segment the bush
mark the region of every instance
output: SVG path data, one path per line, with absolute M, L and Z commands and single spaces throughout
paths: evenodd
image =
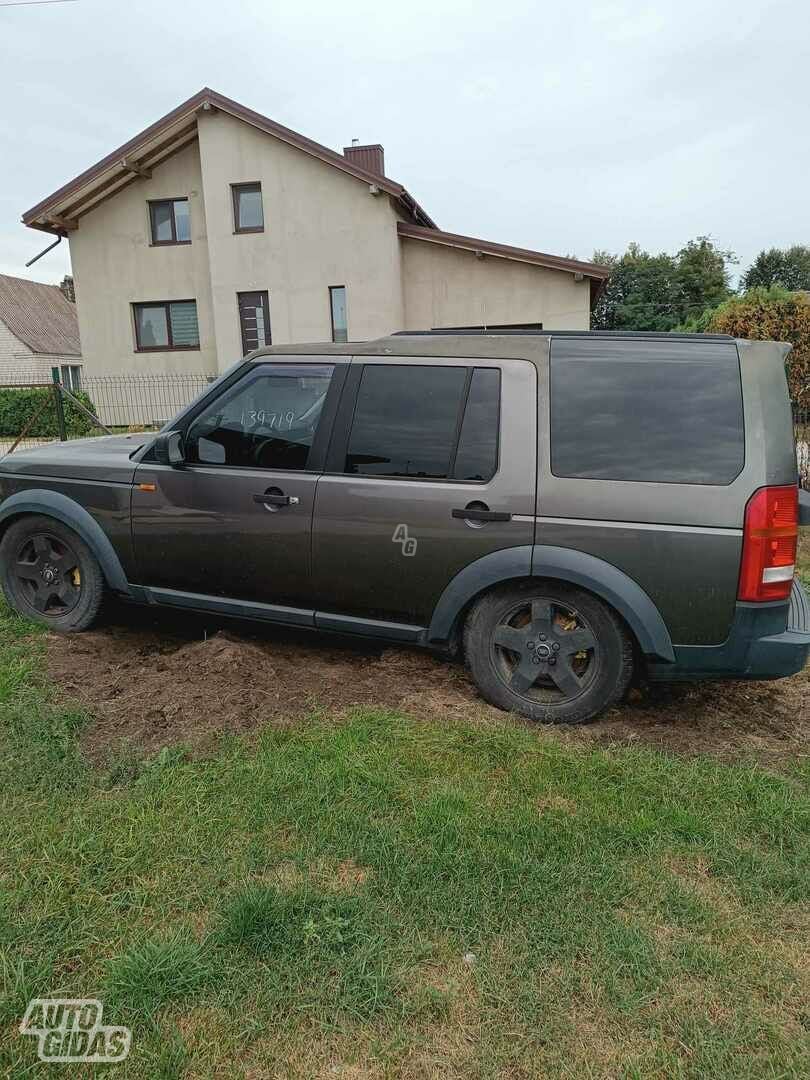
M 732 297 L 718 306 L 681 324 L 676 330 L 729 334 L 735 337 L 754 340 L 772 340 L 790 342 L 794 347 L 787 360 L 787 375 L 791 399 L 802 404 L 810 402 L 810 295 L 802 292 L 790 292 L 777 286 L 767 288 L 755 288 L 741 295 Z
M 53 390 L 49 387 L 0 388 L 0 437 L 15 438 L 21 433 L 40 408 L 44 407 L 32 426 L 26 433 L 26 438 L 59 438 L 59 431 Z M 96 426 L 67 398 L 63 399 L 66 429 L 69 437 L 77 437 L 90 434 Z M 95 412 L 95 407 L 88 395 L 77 391 L 74 395 L 90 412 Z
M 767 339 L 790 342 L 794 347 L 787 360 L 787 375 L 791 399 L 796 402 L 807 400 L 810 395 L 810 296 L 801 292 L 792 293 L 777 287 L 754 289 L 719 306 L 715 311 L 708 327 L 711 332 L 728 333 L 738 337 L 758 340 Z

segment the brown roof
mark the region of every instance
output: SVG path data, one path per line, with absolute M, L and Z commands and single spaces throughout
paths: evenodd
M 22 219 L 26 225 L 64 236 L 81 216 L 158 164 L 197 139 L 197 114 L 199 110 L 217 109 L 235 117 L 317 158 L 366 183 L 375 185 L 395 198 L 404 213 L 417 223 L 433 227 L 434 222 L 402 185 L 386 177 L 367 171 L 338 153 L 208 88 L 202 90 L 24 213 Z
M 66 355 L 81 357 L 80 338 L 75 306 L 65 298 L 59 287 L 0 274 L 0 319 L 16 337 L 34 352 L 39 354 L 59 356 Z

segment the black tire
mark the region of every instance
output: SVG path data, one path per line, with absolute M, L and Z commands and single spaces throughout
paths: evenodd
M 466 620 L 464 635 L 465 658 L 483 698 L 498 707 L 540 722 L 574 724 L 587 722 L 623 697 L 631 678 L 633 667 L 632 641 L 618 617 L 607 605 L 589 593 L 557 581 L 539 579 L 491 591 L 476 602 Z
M 104 578 L 98 562 L 86 543 L 72 530 L 53 518 L 38 515 L 23 517 L 9 526 L 0 543 L 0 572 L 4 594 L 15 611 L 58 632 L 77 632 L 87 629 L 97 617 L 104 595 Z

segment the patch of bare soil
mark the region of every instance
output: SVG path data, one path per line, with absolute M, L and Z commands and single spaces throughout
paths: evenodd
M 84 751 L 96 761 L 125 746 L 151 754 L 166 745 L 182 743 L 203 754 L 223 732 L 252 732 L 268 725 L 291 723 L 321 709 L 339 713 L 358 705 L 400 709 L 430 721 L 462 716 L 486 723 L 505 715 L 482 702 L 463 666 L 418 650 L 305 633 L 214 622 L 199 617 L 129 608 L 113 611 L 101 628 L 81 635 L 48 637 L 48 669 L 65 699 L 78 703 L 94 717 L 83 736 Z M 629 702 L 592 724 L 574 728 L 548 728 L 562 738 L 599 744 L 642 745 L 686 754 L 707 753 L 726 759 L 752 758 L 773 765 L 810 753 L 810 666 L 801 675 L 771 683 L 714 683 L 631 691 Z

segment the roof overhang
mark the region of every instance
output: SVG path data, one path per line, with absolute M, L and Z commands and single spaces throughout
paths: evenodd
M 25 225 L 64 237 L 77 227 L 80 217 L 137 180 L 151 175 L 151 170 L 197 139 L 198 114 L 217 110 L 232 116 L 390 195 L 412 221 L 429 228 L 435 227 L 433 221 L 401 184 L 358 167 L 339 154 L 208 88 L 198 93 L 21 215 Z
M 591 290 L 592 307 L 607 282 L 610 272 L 608 267 L 583 261 L 515 247 L 471 237 L 441 231 L 435 228 L 425 228 L 405 222 L 398 222 L 398 233 L 401 238 L 411 239 L 472 252 L 481 256 L 491 256 L 570 273 L 580 280 L 589 279 Z

